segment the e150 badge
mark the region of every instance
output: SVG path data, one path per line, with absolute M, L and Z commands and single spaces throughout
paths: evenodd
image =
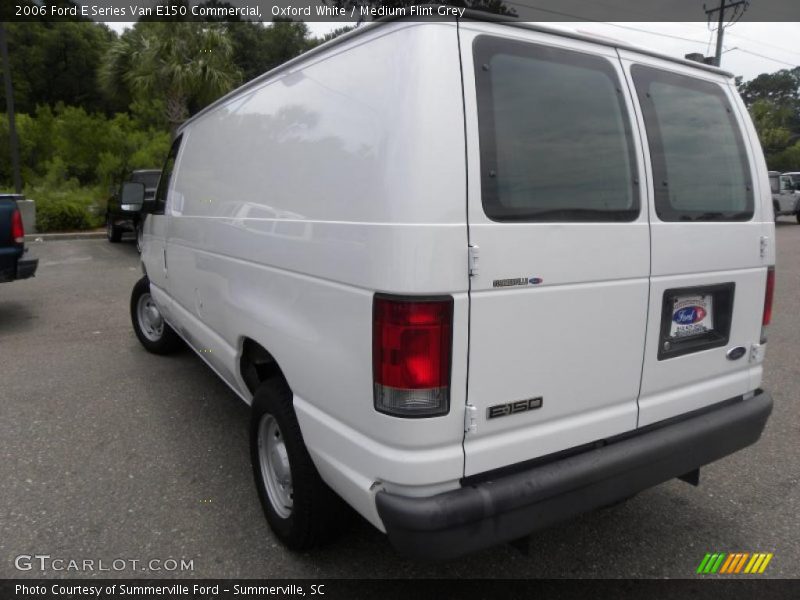
M 536 409 L 541 408 L 543 401 L 542 396 L 525 400 L 516 401 L 492 406 L 487 409 L 487 419 L 491 419 L 529 411 Z

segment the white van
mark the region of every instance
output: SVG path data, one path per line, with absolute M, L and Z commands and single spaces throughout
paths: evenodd
M 771 396 L 760 389 L 774 278 L 775 240 L 768 174 L 758 139 L 728 72 L 607 41 L 537 25 L 498 23 L 476 14 L 453 22 L 390 21 L 368 25 L 317 48 L 236 90 L 192 118 L 177 133 L 144 228 L 143 277 L 132 291 L 133 327 L 147 351 L 167 353 L 182 339 L 252 408 L 252 463 L 266 517 L 279 538 L 293 549 L 306 549 L 330 536 L 343 523 L 342 499 L 387 536 L 400 551 L 420 557 L 448 558 L 510 540 L 676 477 L 697 483 L 699 468 L 757 441 L 772 409 Z

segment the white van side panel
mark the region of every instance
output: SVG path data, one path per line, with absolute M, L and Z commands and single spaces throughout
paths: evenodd
M 238 373 L 243 339 L 254 339 L 274 356 L 294 393 L 296 411 L 310 453 L 326 482 L 380 528 L 370 487 L 376 480 L 400 486 L 455 485 L 463 473 L 462 441 L 466 384 L 468 309 L 465 144 L 456 25 L 396 23 L 367 32 L 230 99 L 186 126 L 189 142 L 182 149 L 170 196 L 167 291 L 175 307 L 175 323 L 203 357 L 246 398 L 252 397 Z M 454 302 L 451 409 L 447 416 L 425 419 L 399 419 L 376 412 L 373 407 L 372 348 L 372 304 L 375 291 L 402 294 L 453 294 Z

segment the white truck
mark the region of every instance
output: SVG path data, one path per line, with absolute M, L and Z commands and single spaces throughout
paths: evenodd
M 769 177 L 772 195 L 773 210 L 776 221 L 779 216 L 784 216 L 788 215 L 795 216 L 799 224 L 800 222 L 800 195 L 797 194 L 800 187 L 795 184 L 790 173 L 782 174 L 777 171 L 769 171 Z
M 697 483 L 699 468 L 757 441 L 772 409 L 772 397 L 760 388 L 774 282 L 775 238 L 768 174 L 758 139 L 729 72 L 607 40 L 532 24 L 506 24 L 469 12 L 464 19 L 423 23 L 400 19 L 371 24 L 327 43 L 244 85 L 188 120 L 177 133 L 144 227 L 143 276 L 130 297 L 134 330 L 147 351 L 166 354 L 184 341 L 252 408 L 252 463 L 261 501 L 272 530 L 292 550 L 311 547 L 336 533 L 346 503 L 379 529 L 401 551 L 418 557 L 449 558 L 507 541 L 677 477 Z M 142 188 L 130 183 L 123 193 L 137 202 Z

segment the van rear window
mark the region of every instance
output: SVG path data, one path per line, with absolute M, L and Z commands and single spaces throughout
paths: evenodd
M 655 208 L 661 221 L 745 221 L 752 219 L 754 203 L 751 178 L 744 143 L 734 112 L 722 87 L 715 83 L 635 64 L 631 71 L 645 122 L 653 169 Z
M 473 44 L 478 111 L 481 162 L 482 200 L 486 216 L 498 221 L 632 221 L 639 215 L 639 195 L 630 123 L 623 96 L 623 87 L 611 62 L 602 57 L 535 44 L 481 35 Z

